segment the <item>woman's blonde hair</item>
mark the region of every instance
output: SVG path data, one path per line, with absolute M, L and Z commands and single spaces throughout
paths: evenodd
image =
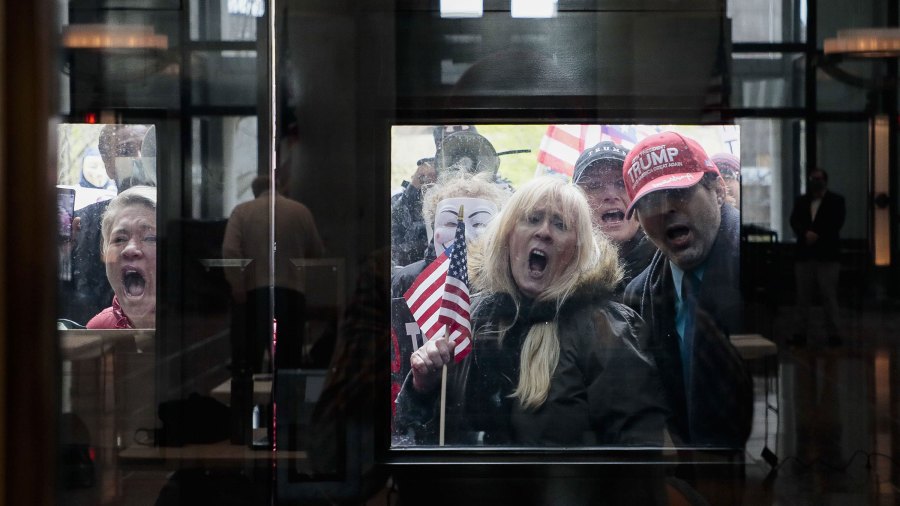
M 464 171 L 452 171 L 441 175 L 436 182 L 424 188 L 423 197 L 423 215 L 424 221 L 429 227 L 433 226 L 437 207 L 440 202 L 449 198 L 481 198 L 495 203 L 499 209 L 509 197 L 509 192 L 494 182 L 492 174 L 483 172 L 475 174 Z
M 157 204 L 157 188 L 148 186 L 133 186 L 119 194 L 111 200 L 109 205 L 103 215 L 101 223 L 101 253 L 105 256 L 112 227 L 117 216 L 125 208 L 137 205 L 143 205 L 156 212 Z
M 554 176 L 543 176 L 526 183 L 512 196 L 486 232 L 480 271 L 475 277 L 476 289 L 489 293 L 506 293 L 513 299 L 518 316 L 524 297 L 513 279 L 510 263 L 510 236 L 516 226 L 538 208 L 547 206 L 560 215 L 567 229 L 574 230 L 577 239 L 573 259 L 552 285 L 536 297 L 535 302 L 553 304 L 557 312 L 578 287 L 588 282 L 611 292 L 623 275 L 615 246 L 592 225 L 590 208 L 583 192 L 578 186 Z M 534 323 L 528 331 L 520 356 L 520 375 L 518 385 L 513 394 L 526 409 L 535 409 L 541 406 L 549 394 L 550 380 L 559 358 L 558 318 L 551 321 Z M 501 339 L 509 327 L 500 329 Z

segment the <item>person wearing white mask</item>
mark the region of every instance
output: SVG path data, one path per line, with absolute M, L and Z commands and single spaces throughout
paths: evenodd
M 474 174 L 463 171 L 454 171 L 440 177 L 436 183 L 425 188 L 422 211 L 425 221 L 429 226 L 430 244 L 423 259 L 402 267 L 392 275 L 392 297 L 401 297 L 421 272 L 445 249 L 453 242 L 457 226 L 459 207 L 463 206 L 467 242 L 471 244 L 481 235 L 492 218 L 497 214 L 510 193 L 500 186 L 494 183 L 489 174 Z

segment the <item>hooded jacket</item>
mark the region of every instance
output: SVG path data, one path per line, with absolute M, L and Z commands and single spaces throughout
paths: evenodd
M 504 292 L 479 296 L 473 305 L 474 348 L 462 361 L 448 367 L 446 442 L 452 444 L 518 445 L 531 446 L 594 446 L 613 445 L 658 446 L 662 444 L 666 415 L 661 384 L 654 363 L 638 350 L 638 336 L 643 330 L 643 322 L 635 312 L 611 299 L 608 283 L 600 282 L 601 274 L 587 275 L 558 311 L 554 302 L 523 303 L 517 311 L 512 297 Z M 548 397 L 537 409 L 524 409 L 512 394 L 519 381 L 521 350 L 530 326 L 555 321 L 558 326 L 559 360 L 551 378 Z M 402 432 L 415 431 L 418 444 L 436 444 L 439 419 L 439 388 L 424 394 L 414 390 L 410 373 L 397 399 L 396 428 Z
M 677 445 L 742 448 L 750 434 L 753 406 L 752 381 L 743 360 L 728 338 L 729 334 L 739 332 L 741 328 L 742 301 L 739 283 L 740 270 L 739 215 L 729 204 L 721 206 L 721 225 L 707 258 L 695 315 L 692 382 L 689 391 L 685 389 L 678 335 L 675 324 L 675 293 L 670 264 L 666 256 L 657 251 L 646 270 L 630 282 L 625 292 L 625 302 L 641 314 L 650 330 L 645 349 L 652 355 L 659 369 L 672 413 L 668 427 Z

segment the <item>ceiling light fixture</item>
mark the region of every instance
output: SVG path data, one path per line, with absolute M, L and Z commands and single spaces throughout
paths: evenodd
M 863 29 L 855 29 L 839 30 L 836 37 L 824 39 L 824 55 L 841 55 L 851 57 L 876 58 L 900 56 L 900 28 L 867 28 Z

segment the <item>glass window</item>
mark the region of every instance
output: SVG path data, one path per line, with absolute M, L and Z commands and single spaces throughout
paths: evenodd
M 257 79 L 258 63 L 255 50 L 225 50 L 221 51 L 195 51 L 191 53 L 192 85 L 192 100 L 195 105 L 236 106 L 255 106 L 257 99 Z
M 110 42 L 94 48 L 73 29 L 63 54 L 67 76 L 59 93 L 68 115 L 59 132 L 58 176 L 60 317 L 65 498 L 107 505 L 183 500 L 190 489 L 212 504 L 223 495 L 245 503 L 359 502 L 361 494 L 386 483 L 361 483 L 386 461 L 410 463 L 427 451 L 446 459 L 433 425 L 437 389 L 404 390 L 404 382 L 435 381 L 436 369 L 417 379 L 411 371 L 425 328 L 407 293 L 432 260 L 446 253 L 458 265 L 444 276 L 462 280 L 460 218 L 473 239 L 495 232 L 490 218 L 507 219 L 506 286 L 471 284 L 471 308 L 501 311 L 493 320 L 480 311 L 454 354 L 487 357 L 488 363 L 470 360 L 451 371 L 447 441 L 464 461 L 478 459 L 482 450 L 519 458 L 538 448 L 560 459 L 621 460 L 620 445 L 648 451 L 643 456 L 677 459 L 660 448 L 717 446 L 743 450 L 753 415 L 752 382 L 724 327 L 712 329 L 735 369 L 699 364 L 694 380 L 676 365 L 660 383 L 656 366 L 639 351 L 645 331 L 633 313 L 612 301 L 624 296 L 616 256 L 620 251 L 624 280 L 640 276 L 661 243 L 684 255 L 681 316 L 670 322 L 687 342 L 693 337 L 699 262 L 687 252 L 701 229 L 709 248 L 721 227 L 737 236 L 742 221 L 783 232 L 781 208 L 802 133 L 800 121 L 749 120 L 738 125 L 720 124 L 726 64 L 721 4 L 705 0 L 600 10 L 581 1 L 562 7 L 553 19 L 514 19 L 506 6 L 488 2 L 480 19 L 440 19 L 437 10 L 407 2 L 361 9 L 305 2 L 120 0 L 89 2 L 64 3 L 68 25 L 97 25 Z M 750 53 L 734 57 L 734 97 L 739 107 L 795 107 L 803 102 L 802 57 Z M 726 384 L 720 402 L 706 405 L 713 429 L 705 440 L 678 425 L 664 431 L 668 407 L 662 389 Z M 740 313 L 739 250 L 721 252 L 725 279 L 717 287 L 729 321 Z M 797 38 L 796 9 L 772 6 L 751 37 Z M 121 125 L 143 132 L 136 147 L 124 145 L 108 163 L 101 132 Z M 82 209 L 99 204 L 110 207 L 108 240 L 90 239 Z M 113 207 L 137 181 L 158 195 L 152 213 L 132 202 Z M 486 191 L 440 196 L 454 176 Z M 69 308 L 91 294 L 78 283 L 105 290 L 97 303 L 77 314 Z M 79 267 L 78 241 L 93 244 L 94 275 Z M 698 216 L 672 225 L 661 218 L 669 207 L 694 209 Z M 558 280 L 578 282 L 557 293 L 574 307 L 539 297 Z M 611 320 L 596 332 L 612 344 L 568 326 Z M 558 315 L 586 302 L 588 317 L 567 320 Z M 120 47 L 130 29 L 147 40 L 138 48 Z M 539 195 L 528 205 L 503 214 L 519 195 Z M 559 249 L 528 242 L 549 235 L 558 239 Z M 98 313 L 109 328 L 80 329 Z M 404 393 L 426 409 L 410 416 Z M 456 402 L 468 388 L 479 405 Z M 472 243 L 473 265 L 487 251 Z M 627 192 L 645 191 L 632 208 Z M 536 413 L 546 400 L 551 415 Z
M 789 215 L 783 210 L 790 210 L 793 203 L 794 187 L 794 167 L 799 167 L 799 158 L 802 145 L 802 120 L 756 119 L 745 118 L 737 121 L 741 128 L 741 159 L 742 163 L 741 178 L 742 199 L 741 204 L 742 224 L 776 232 L 779 239 L 784 240 L 790 237 Z
M 640 385 L 653 384 L 639 358 L 620 346 L 632 338 L 628 326 L 607 333 L 597 329 L 601 342 L 572 340 L 574 329 L 561 323 L 563 318 L 586 319 L 603 312 L 602 305 L 576 284 L 571 297 L 587 297 L 579 304 L 563 295 L 552 296 L 552 286 L 565 280 L 569 262 L 585 262 L 577 270 L 604 276 L 616 270 L 613 262 L 600 266 L 585 260 L 600 250 L 577 256 L 575 243 L 620 247 L 625 279 L 615 282 L 595 280 L 612 293 L 618 293 L 649 264 L 656 245 L 681 263 L 687 236 L 698 237 L 722 226 L 737 244 L 740 231 L 741 134 L 734 125 L 474 125 L 398 125 L 391 128 L 392 180 L 405 179 L 391 197 L 392 318 L 391 395 L 393 449 L 447 446 L 630 447 L 659 448 L 664 445 L 659 409 L 666 400 L 643 394 Z M 553 353 L 534 344 L 542 339 L 557 343 L 557 374 L 541 369 L 543 353 Z M 574 357 L 596 354 L 616 356 L 616 364 L 602 360 L 602 371 L 582 368 Z M 469 283 L 467 248 L 481 252 L 477 259 L 489 264 L 474 270 L 476 282 Z M 719 444 L 727 447 L 733 425 L 723 419 L 716 429 Z M 725 294 L 739 291 L 738 278 L 718 287 Z M 725 407 L 732 421 L 752 413 L 733 410 L 735 403 Z M 725 381 L 723 388 L 733 394 L 741 389 L 738 384 Z M 740 251 L 731 251 L 728 256 L 739 266 Z M 607 399 L 592 398 L 595 391 L 607 392 Z M 674 446 L 691 445 L 676 436 Z M 595 227 L 604 234 L 596 239 L 592 238 Z M 442 379 L 444 363 L 452 373 Z M 561 371 L 579 369 L 571 378 Z M 530 316 L 519 314 L 527 304 Z M 565 184 L 572 179 L 580 190 Z
M 230 116 L 218 117 L 194 117 L 192 121 L 193 142 L 191 144 L 192 161 L 191 168 L 191 216 L 196 219 L 218 219 L 227 218 L 237 204 L 254 198 L 250 183 L 259 174 L 258 159 L 258 118 L 253 116 L 243 117 Z
M 265 3 L 259 0 L 220 0 L 216 1 L 198 0 L 190 0 L 190 28 L 191 40 L 212 41 L 257 41 L 257 25 L 265 19 Z
M 804 93 L 805 59 L 802 55 L 790 53 L 733 53 L 732 103 L 735 107 L 746 108 L 802 107 L 804 103 Z
M 731 0 L 727 1 L 727 15 L 732 21 L 732 41 L 737 42 L 801 42 L 806 40 L 806 0 L 776 0 L 754 1 Z

